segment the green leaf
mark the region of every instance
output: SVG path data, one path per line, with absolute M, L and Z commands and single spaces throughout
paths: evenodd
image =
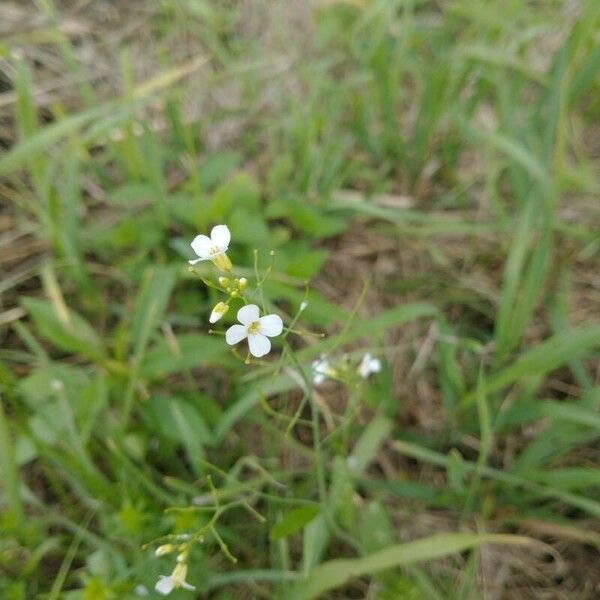
M 342 217 L 328 215 L 319 207 L 308 203 L 304 200 L 289 199 L 280 204 L 283 215 L 287 217 L 293 226 L 305 234 L 314 238 L 325 238 L 333 236 L 343 230 L 345 226 L 345 221 Z
M 131 329 L 131 344 L 135 358 L 139 358 L 142 354 L 152 332 L 162 318 L 175 281 L 175 270 L 170 267 L 160 267 L 155 269 L 150 268 L 146 273 L 145 280 L 136 301 Z
M 369 575 L 394 567 L 408 565 L 466 551 L 487 544 L 527 545 L 533 542 L 527 537 L 497 534 L 481 535 L 471 534 L 451 533 L 432 536 L 408 543 L 391 546 L 364 557 L 353 559 L 340 559 L 329 561 L 315 568 L 306 579 L 293 585 L 286 596 L 290 600 L 309 600 L 315 598 L 328 591 L 344 585 L 352 579 Z
M 151 398 L 146 409 L 154 421 L 156 427 L 161 434 L 176 442 L 180 442 L 188 448 L 197 448 L 201 445 L 212 445 L 214 441 L 213 436 L 205 421 L 197 409 L 188 402 L 180 398 L 159 395 Z
M 57 347 L 70 353 L 79 354 L 93 361 L 100 362 L 105 358 L 105 349 L 95 329 L 88 323 L 86 319 L 74 311 L 67 308 L 64 314 L 58 315 L 55 311 L 53 305 L 48 301 L 35 298 L 25 298 L 20 301 L 32 319 L 39 334 Z
M 394 539 L 395 528 L 386 508 L 380 501 L 372 501 L 360 510 L 359 534 L 359 538 L 361 542 L 361 547 L 365 553 L 378 551 L 393 544 L 396 540 Z
M 276 540 L 288 537 L 301 530 L 319 514 L 320 510 L 318 506 L 313 506 L 307 505 L 291 510 L 278 522 L 270 529 L 270 536 L 271 540 Z
M 285 269 L 287 275 L 304 279 L 310 279 L 318 274 L 328 254 L 328 250 L 314 250 L 304 252 L 304 253 L 288 263 Z
M 225 179 L 231 171 L 237 167 L 243 161 L 243 155 L 237 152 L 228 151 L 213 154 L 207 157 L 198 169 L 198 173 L 203 190 L 210 189 Z
M 149 379 L 159 379 L 167 375 L 203 366 L 219 364 L 231 365 L 230 351 L 222 339 L 208 335 L 191 333 L 176 336 L 176 348 L 172 347 L 166 340 L 161 339 L 146 352 L 140 367 L 140 376 Z
M 600 347 L 600 325 L 591 324 L 588 326 L 569 330 L 556 334 L 520 356 L 517 360 L 488 379 L 483 386 L 483 392 L 488 393 L 497 391 L 523 377 L 531 377 L 544 374 L 554 370 L 577 357 L 583 356 L 596 347 Z M 476 398 L 476 389 L 462 398 L 462 406 L 470 404 Z
M 380 448 L 389 436 L 393 426 L 393 422 L 385 416 L 378 416 L 373 419 L 362 433 L 358 440 L 348 461 L 351 468 L 352 473 L 358 476 L 363 475 L 367 467 L 375 458 Z

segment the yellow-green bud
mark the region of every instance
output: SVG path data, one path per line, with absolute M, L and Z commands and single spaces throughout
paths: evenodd
M 172 544 L 165 544 L 156 548 L 155 552 L 155 556 L 160 557 L 158 556 L 163 556 L 171 553 L 176 549 L 174 545 Z
M 210 324 L 215 323 L 223 317 L 229 310 L 229 306 L 223 302 L 219 302 L 213 309 L 210 316 L 209 320 Z
M 218 279 L 219 283 L 222 287 L 227 288 L 231 285 L 231 282 L 229 278 L 222 276 L 221 275 Z
M 179 563 L 183 563 L 187 562 L 189 551 L 188 549 L 184 549 L 177 557 L 177 562 Z

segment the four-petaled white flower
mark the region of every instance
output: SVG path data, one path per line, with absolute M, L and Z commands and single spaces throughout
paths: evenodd
M 199 258 L 188 261 L 192 266 L 201 261 L 210 260 L 220 269 L 224 271 L 230 271 L 232 267 L 231 262 L 226 253 L 228 249 L 231 236 L 229 229 L 226 225 L 217 225 L 211 229 L 210 237 L 203 235 L 197 235 L 191 243 L 191 247 Z
M 162 595 L 168 595 L 172 590 L 180 588 L 192 591 L 196 589 L 196 588 L 185 581 L 187 573 L 187 564 L 181 563 L 177 563 L 171 575 L 167 576 L 160 575 L 158 581 L 155 586 L 155 590 Z
M 230 345 L 234 345 L 247 338 L 250 353 L 255 357 L 259 358 L 267 354 L 271 348 L 271 342 L 268 337 L 274 337 L 280 335 L 283 329 L 283 323 L 281 318 L 277 314 L 272 314 L 260 317 L 259 306 L 252 304 L 241 307 L 237 314 L 238 321 L 242 324 L 235 324 L 226 330 L 226 342 Z
M 366 353 L 363 357 L 362 360 L 357 369 L 358 373 L 362 378 L 367 379 L 371 374 L 381 372 L 381 361 L 377 358 L 372 357 L 370 353 Z
M 332 375 L 333 371 L 324 355 L 321 355 L 320 358 L 312 362 L 311 365 L 313 373 L 313 383 L 316 385 L 320 385 L 324 382 L 327 377 Z

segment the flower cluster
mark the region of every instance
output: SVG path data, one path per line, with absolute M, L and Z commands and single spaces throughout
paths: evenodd
M 247 301 L 246 294 L 248 282 L 245 277 L 231 279 L 222 275 L 218 279 L 219 289 L 228 295 L 228 299 L 217 303 L 212 310 L 209 319 L 210 324 L 218 322 L 229 310 L 231 301 L 235 299 L 241 299 L 244 304 L 237 312 L 237 319 L 239 323 L 229 327 L 225 334 L 226 343 L 233 346 L 247 339 L 249 354 L 259 359 L 271 351 L 271 342 L 269 338 L 279 336 L 283 330 L 283 322 L 280 316 L 273 314 L 268 314 L 261 317 L 258 305 Z M 192 266 L 199 262 L 209 260 L 221 271 L 230 272 L 234 268 L 227 254 L 231 237 L 230 231 L 226 225 L 217 225 L 211 229 L 210 237 L 205 235 L 197 235 L 191 243 L 191 247 L 199 258 L 188 261 Z

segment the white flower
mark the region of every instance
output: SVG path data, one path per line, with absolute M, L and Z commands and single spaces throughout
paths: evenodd
M 194 265 L 201 261 L 210 260 L 221 270 L 228 271 L 232 268 L 231 262 L 226 254 L 231 237 L 230 231 L 226 225 L 217 225 L 211 229 L 210 239 L 207 235 L 197 235 L 191 243 L 191 247 L 199 258 L 193 260 L 189 260 L 190 265 Z
M 241 325 L 237 324 L 230 327 L 226 332 L 226 342 L 230 345 L 234 345 L 247 338 L 250 352 L 253 356 L 259 358 L 267 354 L 271 348 L 271 341 L 267 338 L 277 336 L 281 334 L 283 329 L 283 323 L 281 318 L 277 314 L 272 314 L 260 317 L 259 306 L 252 304 L 241 307 L 236 315 Z
M 209 320 L 210 324 L 215 323 L 223 317 L 229 310 L 229 306 L 223 302 L 219 302 L 213 309 L 210 316 Z
M 169 576 L 159 576 L 159 580 L 155 585 L 155 591 L 163 595 L 167 595 L 174 589 L 182 588 L 188 590 L 195 590 L 195 587 L 187 583 L 185 580 L 187 573 L 187 565 L 183 563 L 177 563 L 172 574 Z
M 316 385 L 321 385 L 327 377 L 333 374 L 333 371 L 324 355 L 321 355 L 319 359 L 316 360 L 311 363 L 311 367 L 313 372 L 313 383 Z
M 363 378 L 367 379 L 371 374 L 381 372 L 381 361 L 377 358 L 372 357 L 370 353 L 366 353 L 363 357 L 362 360 L 357 369 L 358 374 Z

